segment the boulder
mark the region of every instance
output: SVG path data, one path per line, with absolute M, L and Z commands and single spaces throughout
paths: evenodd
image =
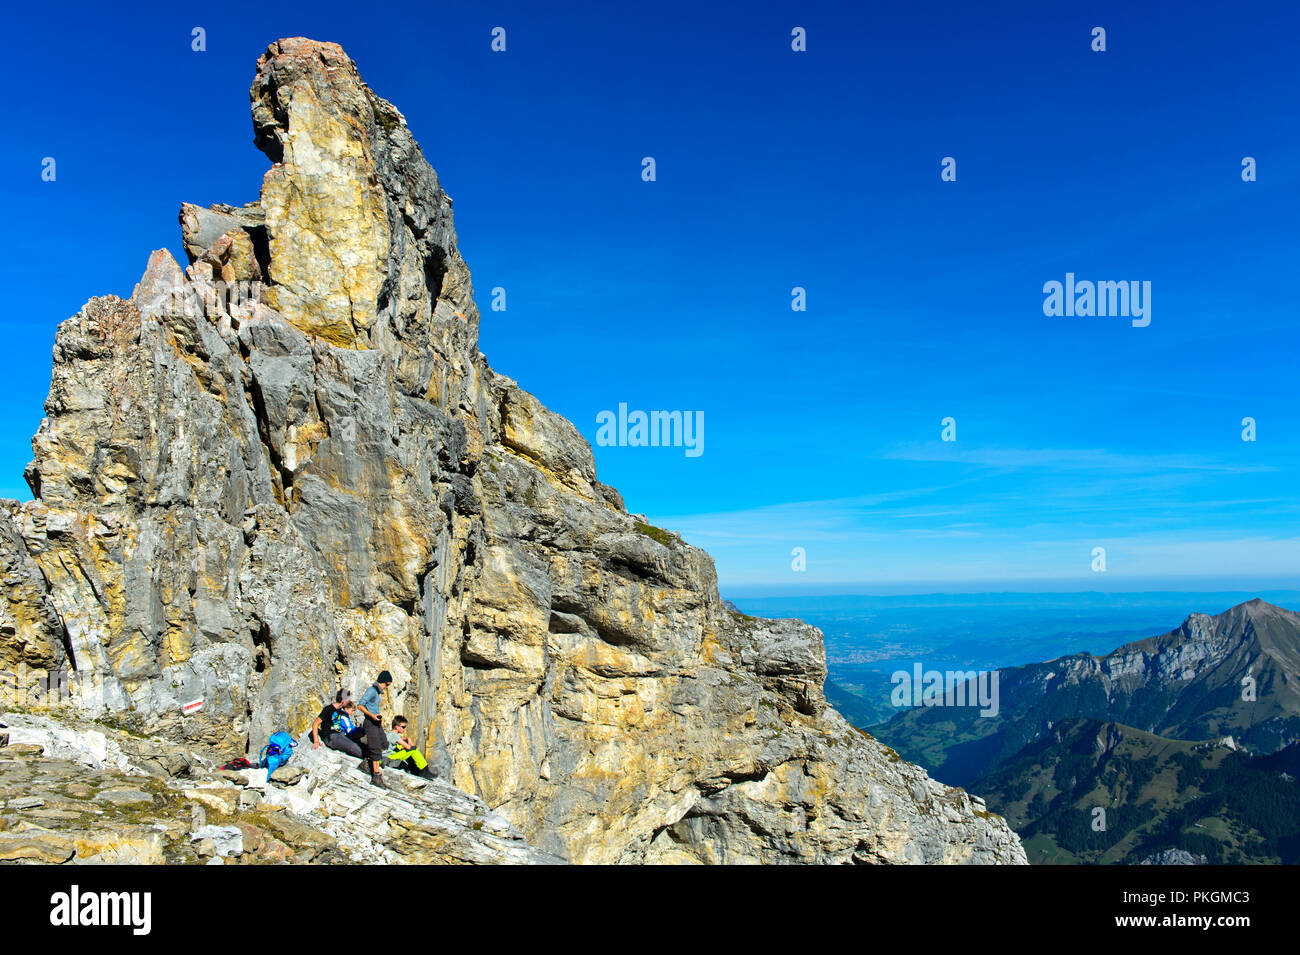
M 0 833 L 0 862 L 37 862 L 51 864 L 61 864 L 73 858 L 76 853 L 75 845 L 68 839 L 63 836 L 54 834 L 16 834 Z
M 44 747 L 36 744 L 12 743 L 4 747 L 0 752 L 0 756 L 5 756 L 23 758 L 29 758 L 38 757 L 44 754 Z
M 291 786 L 299 782 L 305 774 L 303 769 L 297 766 L 284 765 L 269 774 L 269 781 L 286 786 Z
M 239 826 L 218 826 L 208 825 L 190 834 L 191 841 L 198 843 L 197 853 L 202 856 L 217 855 L 223 857 L 242 855 L 244 849 L 244 832 Z
M 199 804 L 205 808 L 226 816 L 234 815 L 239 806 L 239 796 L 240 790 L 230 787 L 216 787 L 210 788 L 204 787 L 184 790 L 183 794 L 185 798 Z

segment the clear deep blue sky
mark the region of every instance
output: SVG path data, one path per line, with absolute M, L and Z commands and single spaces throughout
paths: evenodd
M 674 448 L 595 448 L 602 479 L 621 488 L 630 507 L 713 552 L 725 590 L 1053 587 L 1076 589 L 1295 582 L 1300 562 L 1297 270 L 1300 16 L 1294 3 L 895 3 L 599 4 L 318 4 L 293 13 L 286 4 L 166 5 L 153 14 L 97 5 L 12 5 L 4 12 L 6 117 L 0 187 L 8 227 L 0 235 L 0 318 L 5 336 L 0 495 L 29 497 L 21 476 L 48 386 L 54 327 L 96 293 L 129 294 L 152 248 L 179 250 L 178 204 L 254 201 L 268 161 L 253 147 L 247 93 L 257 57 L 276 36 L 302 35 L 342 43 L 374 90 L 400 107 L 450 195 L 483 315 L 481 345 L 491 362 L 595 439 L 597 412 L 618 407 L 703 411 L 706 450 L 695 459 Z M 1043 316 L 1043 284 L 1071 271 L 1081 278 L 1152 282 L 1152 322 Z M 791 287 L 807 288 L 807 313 L 791 312 Z M 792 27 L 807 28 L 808 52 L 790 51 Z M 1094 546 L 1107 547 L 1107 574 L 1090 571 Z M 190 51 L 191 27 L 207 29 L 207 52 Z M 658 181 L 641 181 L 641 157 L 656 157 Z M 957 158 L 957 182 L 940 181 L 943 156 Z M 1241 181 L 1242 157 L 1256 157 L 1258 182 Z M 489 50 L 494 26 L 507 28 L 507 52 Z M 507 311 L 488 308 L 493 286 L 507 289 Z M 1090 50 L 1092 27 L 1107 29 L 1107 52 Z M 939 441 L 945 416 L 957 419 L 957 442 Z M 1258 420 L 1258 441 L 1240 440 L 1244 416 Z M 40 180 L 44 156 L 56 157 L 57 182 Z M 792 548 L 806 548 L 807 571 L 791 570 Z

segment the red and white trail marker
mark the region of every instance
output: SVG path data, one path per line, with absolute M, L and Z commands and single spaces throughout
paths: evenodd
M 202 708 L 203 704 L 203 699 L 199 698 L 183 705 L 182 712 L 187 715 L 195 712 Z

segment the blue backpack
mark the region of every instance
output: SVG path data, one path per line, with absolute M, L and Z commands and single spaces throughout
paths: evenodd
M 269 773 L 273 772 L 289 760 L 296 745 L 292 737 L 287 732 L 281 731 L 271 735 L 268 743 L 261 751 L 259 758 L 259 765 L 266 768 Z
M 356 726 L 346 714 L 340 712 L 335 715 L 334 720 L 334 730 L 345 735 L 349 735 L 356 730 Z

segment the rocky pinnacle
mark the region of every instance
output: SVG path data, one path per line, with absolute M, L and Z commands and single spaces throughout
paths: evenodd
M 451 203 L 399 111 L 368 88 L 340 46 L 298 38 L 277 41 L 259 58 L 251 95 L 255 141 L 272 162 L 255 204 L 180 209 L 187 267 L 155 251 L 132 298 L 97 297 L 57 328 L 50 392 L 26 474 L 35 500 L 0 506 L 0 665 L 38 677 L 66 670 L 71 705 L 165 736 L 241 755 L 281 728 L 300 734 L 340 684 L 360 692 L 381 668 L 395 677 L 384 710 L 408 714 L 445 781 L 482 800 L 541 849 L 576 862 L 709 862 L 1024 863 L 1018 837 L 977 799 L 940 784 L 843 720 L 823 698 L 826 663 L 821 633 L 800 621 L 750 618 L 722 606 L 710 556 L 629 516 L 618 493 L 598 480 L 591 449 L 574 426 L 486 364 L 468 269 L 458 250 Z

